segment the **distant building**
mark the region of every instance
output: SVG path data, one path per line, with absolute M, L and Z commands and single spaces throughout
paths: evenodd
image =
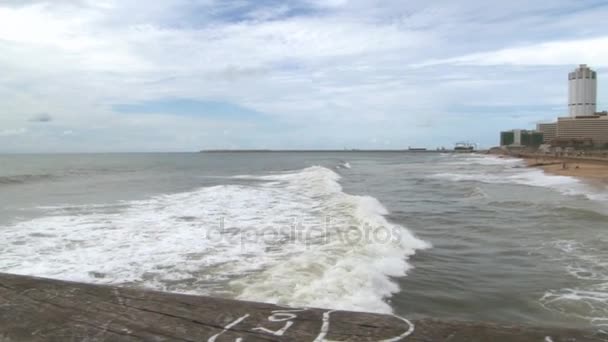
M 568 74 L 568 117 L 559 117 L 556 122 L 538 124 L 536 131 L 516 130 L 501 132 L 500 140 L 501 146 L 522 147 L 534 147 L 545 144 L 557 147 L 592 148 L 608 148 L 608 111 L 597 112 L 597 73 L 585 64 L 580 64 L 578 68 Z
M 569 117 L 558 117 L 557 122 L 537 124 L 537 129 L 543 136 L 543 143 L 558 147 L 591 148 L 608 148 L 608 112 L 596 112 L 597 84 L 597 73 L 584 64 L 581 64 L 577 69 L 569 73 L 568 79 L 569 91 Z M 501 135 L 501 145 L 506 146 L 510 144 L 502 145 L 504 131 Z M 505 137 L 509 142 L 509 134 Z M 515 142 L 511 144 L 517 144 L 517 140 Z
M 572 117 L 593 115 L 596 113 L 597 85 L 597 74 L 585 64 L 581 64 L 577 69 L 569 73 L 568 79 L 569 89 L 569 99 L 568 103 L 569 109 L 569 116 Z
M 501 141 L 499 145 L 509 147 L 538 147 L 543 144 L 543 134 L 542 132 L 526 130 L 516 129 L 509 131 L 501 132 Z
M 548 144 L 557 137 L 557 123 L 543 123 L 541 124 L 537 124 L 537 131 L 543 133 L 543 143 Z
M 593 140 L 589 138 L 557 138 L 552 141 L 550 147 L 559 148 L 588 149 L 593 148 L 594 146 Z M 549 145 L 544 145 L 547 146 Z
M 579 116 L 574 118 L 566 117 L 558 118 L 557 125 L 557 136 L 560 140 L 575 139 L 579 141 L 590 141 L 593 146 L 598 147 L 604 147 L 608 146 L 608 115 Z

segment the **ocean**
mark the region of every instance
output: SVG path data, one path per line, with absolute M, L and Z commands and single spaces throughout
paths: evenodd
M 333 153 L 219 153 L 40 155 L 0 155 L 0 272 L 30 275 L 85 282 L 140 287 L 158 290 L 303 306 L 390 313 L 413 319 L 423 317 L 608 330 L 608 187 L 567 177 L 548 175 L 539 170 L 525 167 L 523 161 L 476 154 L 331 152 Z

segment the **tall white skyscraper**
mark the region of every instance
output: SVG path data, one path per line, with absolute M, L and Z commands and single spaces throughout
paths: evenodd
M 585 64 L 581 64 L 579 67 L 569 74 L 569 113 L 570 117 L 593 115 L 596 113 L 597 83 L 597 77 L 596 72 L 591 69 Z

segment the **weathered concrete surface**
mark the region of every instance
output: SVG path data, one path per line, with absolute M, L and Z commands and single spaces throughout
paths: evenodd
M 0 342 L 17 341 L 189 341 L 308 341 L 312 342 L 333 341 L 446 341 L 454 342 L 500 341 L 566 342 L 603 341 L 592 332 L 501 326 L 490 324 L 420 320 L 413 322 L 395 316 L 304 308 L 289 308 L 268 304 L 238 301 L 86 284 L 4 274 L 0 274 Z

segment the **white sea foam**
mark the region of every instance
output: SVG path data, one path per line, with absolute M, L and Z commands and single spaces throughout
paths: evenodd
M 348 169 L 351 169 L 351 164 L 348 162 L 343 162 L 341 165 L 341 167 Z
M 509 184 L 517 184 L 541 187 L 552 187 L 567 190 L 565 186 L 579 184 L 581 182 L 572 177 L 548 175 L 541 170 L 531 169 L 518 169 L 515 171 L 490 171 L 481 173 L 475 171 L 463 173 L 440 173 L 432 175 L 431 177 L 456 181 L 474 181 L 484 183 Z
M 225 185 L 203 188 L 190 192 L 158 196 L 144 200 L 107 205 L 113 210 L 75 206 L 47 208 L 47 216 L 0 228 L 0 271 L 98 283 L 133 283 L 156 289 L 201 294 L 215 294 L 295 305 L 305 305 L 371 311 L 390 312 L 390 307 L 382 300 L 399 289 L 390 277 L 404 276 L 410 267 L 406 258 L 429 245 L 415 237 L 405 228 L 388 222 L 385 218 L 387 211 L 375 198 L 345 194 L 339 183 L 339 175 L 324 167 L 312 167 L 300 171 L 271 175 L 245 177 L 263 180 L 249 185 Z
M 452 160 L 446 163 L 450 165 L 513 165 L 524 165 L 522 159 L 501 157 L 492 155 L 465 154 L 454 154 Z
M 364 196 L 354 196 L 343 193 L 337 181 L 338 175 L 325 168 L 314 167 L 297 174 L 269 176 L 263 178 L 269 180 L 278 180 L 287 181 L 286 186 L 296 192 L 304 193 L 318 200 L 323 215 L 332 219 L 329 224 L 331 228 L 325 244 L 314 246 L 314 253 L 303 253 L 295 257 L 287 259 L 257 274 L 252 275 L 253 282 L 249 279 L 236 280 L 246 288 L 239 298 L 257 300 L 269 300 L 299 305 L 309 305 L 323 307 L 336 307 L 344 309 L 390 312 L 390 307 L 381 300 L 399 289 L 389 277 L 404 276 L 410 266 L 406 261 L 406 257 L 415 253 L 415 250 L 428 247 L 426 243 L 417 239 L 402 227 L 389 223 L 384 217 L 388 212 L 375 198 Z M 376 231 L 377 227 L 385 227 Z M 247 286 L 250 281 L 253 285 Z
M 430 178 L 441 179 L 458 182 L 466 181 L 493 184 L 514 184 L 548 188 L 552 189 L 566 195 L 583 196 L 590 200 L 599 201 L 608 201 L 608 189 L 603 191 L 580 181 L 579 179 L 573 177 L 548 174 L 539 169 L 513 166 L 520 166 L 521 160 L 516 159 L 500 158 L 493 156 L 477 156 L 475 157 L 460 158 L 463 164 L 475 164 L 480 165 L 477 167 L 473 166 L 472 168 L 455 172 L 442 172 L 431 175 Z
M 578 241 L 560 240 L 552 244 L 561 254 L 560 261 L 565 263 L 566 270 L 573 277 L 581 281 L 578 286 L 571 288 L 553 289 L 546 292 L 540 300 L 541 303 L 546 309 L 589 321 L 599 327 L 608 328 L 608 262 L 605 258 L 605 252 L 591 248 Z

